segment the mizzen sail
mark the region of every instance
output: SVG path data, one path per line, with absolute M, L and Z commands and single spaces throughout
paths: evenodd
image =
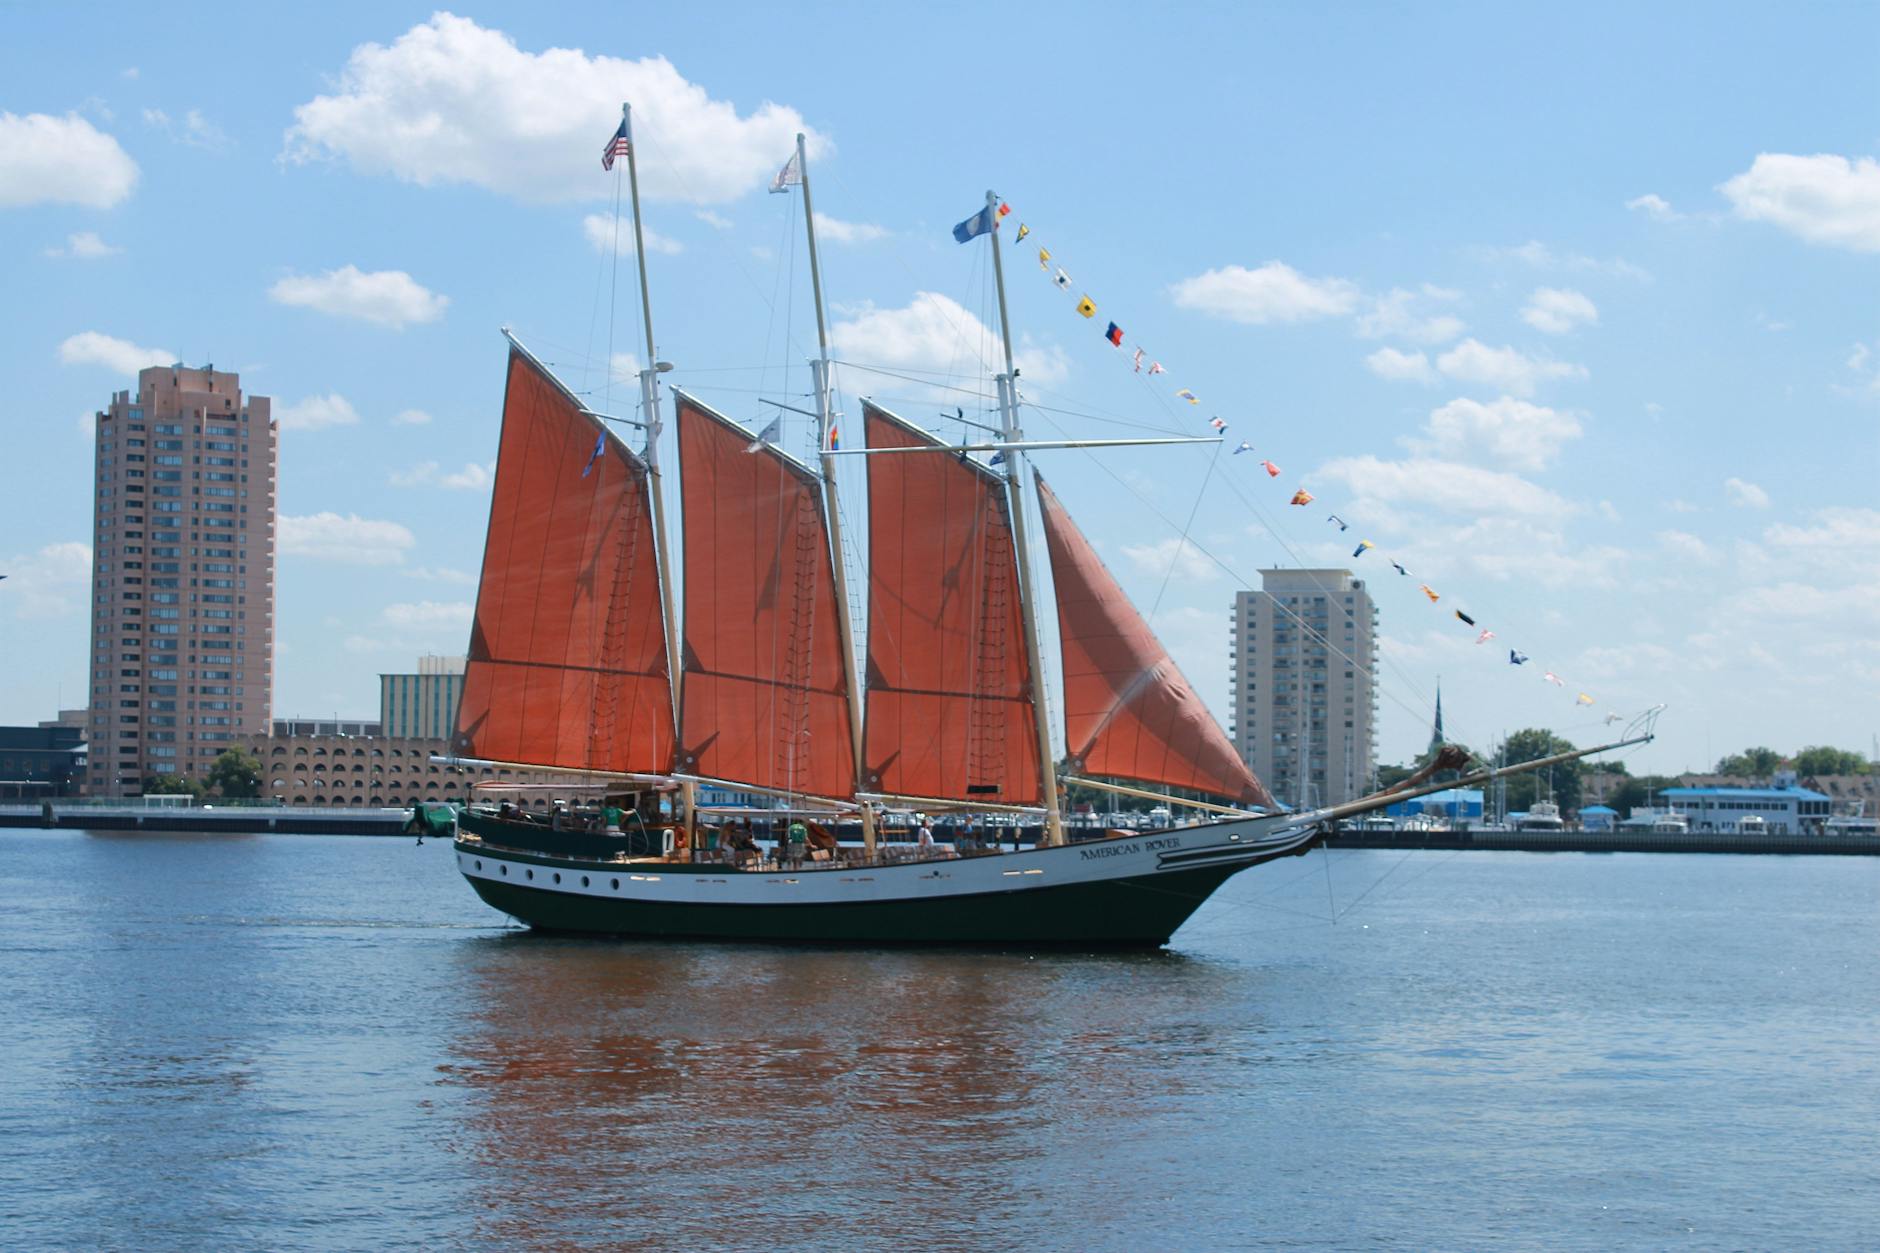
M 664 772 L 671 768 L 675 729 L 646 466 L 528 355 L 512 346 L 489 525 L 464 683 L 451 748 L 459 756 L 568 768 L 628 772 Z
M 903 796 L 1028 805 L 1041 799 L 1041 777 L 1012 531 L 1004 481 L 998 474 L 964 457 L 941 451 L 869 458 L 869 591 L 863 779 L 865 790 Z M 930 436 L 869 403 L 864 405 L 864 431 L 868 448 L 939 447 Z
M 1250 770 L 1041 476 L 1037 485 L 1056 595 L 1062 648 L 1067 745 L 1073 771 L 1195 790 L 1272 809 L 1273 797 Z
M 839 798 L 853 796 L 856 778 L 850 713 L 829 539 L 817 477 L 799 463 L 682 393 L 676 398 L 685 545 L 680 769 L 687 773 L 788 792 Z

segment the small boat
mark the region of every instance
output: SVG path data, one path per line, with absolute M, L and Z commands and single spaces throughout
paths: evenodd
M 1516 829 L 1520 831 L 1537 832 L 1554 832 L 1563 831 L 1565 827 L 1558 805 L 1550 800 L 1542 800 L 1537 802 L 1520 818 Z

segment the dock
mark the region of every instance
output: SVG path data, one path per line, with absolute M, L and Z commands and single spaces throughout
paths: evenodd
M 101 802 L 78 800 L 51 800 L 37 803 L 0 805 L 0 828 L 253 834 L 271 832 L 338 835 L 402 835 L 412 815 L 412 808 L 372 808 L 262 804 L 214 804 L 199 806 L 147 806 L 133 802 Z
M 1456 850 L 1609 853 L 1629 852 L 1666 853 L 1841 855 L 1880 855 L 1880 837 L 1861 835 L 1622 831 L 1510 831 L 1430 830 L 1365 831 L 1340 828 L 1326 842 L 1331 848 L 1351 848 L 1452 851 Z

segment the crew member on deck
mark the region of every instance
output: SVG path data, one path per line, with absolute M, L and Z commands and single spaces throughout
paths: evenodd
M 917 850 L 919 855 L 924 857 L 931 854 L 935 844 L 933 831 L 929 820 L 925 814 L 921 814 L 916 816 L 918 821 Z
M 788 826 L 786 844 L 788 857 L 792 865 L 800 865 L 804 858 L 804 853 L 808 838 L 808 830 L 800 819 L 793 819 Z

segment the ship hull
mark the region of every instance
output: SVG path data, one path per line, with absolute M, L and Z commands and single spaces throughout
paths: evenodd
M 1307 852 L 1321 840 L 1318 830 L 1285 827 L 1280 819 L 1256 819 L 1018 852 L 860 868 L 755 871 L 638 859 L 603 859 L 520 849 L 494 842 L 507 834 L 466 814 L 470 821 L 455 845 L 460 869 L 486 904 L 540 931 L 601 935 L 762 942 L 814 942 L 888 945 L 1127 948 L 1160 947 L 1230 876 L 1273 859 Z

